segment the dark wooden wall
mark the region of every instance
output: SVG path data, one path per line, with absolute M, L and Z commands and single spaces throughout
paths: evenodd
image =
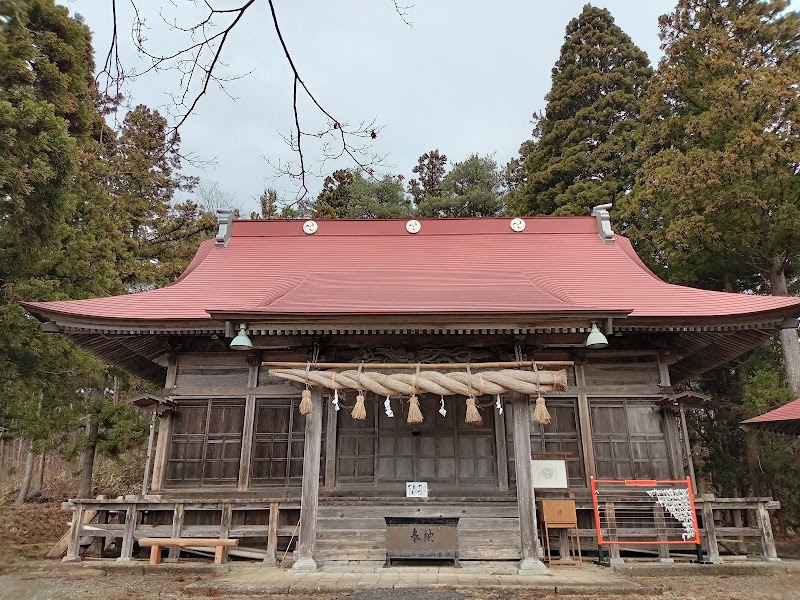
M 268 489 L 299 489 L 301 485 L 305 418 L 298 413 L 300 387 L 269 377 L 258 361 L 268 354 L 270 360 L 304 360 L 306 356 L 278 350 L 257 356 L 239 352 L 196 352 L 177 355 L 170 365 L 165 393 L 179 404 L 174 416 L 162 418 L 153 482 L 155 491 L 209 489 L 220 495 Z M 403 497 L 405 480 L 428 481 L 433 494 L 513 495 L 515 482 L 510 410 L 500 417 L 490 396 L 479 398 L 484 422 L 478 426 L 465 424 L 465 398 L 446 397 L 447 416 L 439 415 L 440 397 L 423 396 L 420 403 L 426 421 L 413 427 L 406 422 L 407 402 L 393 399 L 394 419 L 384 416 L 382 399 L 369 394 L 365 422 L 350 418 L 354 392 L 343 396 L 341 412 L 335 413 L 325 398 L 321 467 L 323 495 L 373 494 Z M 585 491 L 591 474 L 603 478 L 667 478 L 684 476 L 680 443 L 673 413 L 660 408 L 659 401 L 671 392 L 668 368 L 657 352 L 640 350 L 576 352 L 562 349 L 536 358 L 575 359 L 575 367 L 568 370 L 568 391 L 545 396 L 553 419 L 549 426 L 531 425 L 531 451 L 568 453 L 572 487 Z M 506 360 L 512 357 L 489 350 L 481 353 L 473 336 L 468 360 Z M 357 358 L 351 348 L 328 352 L 338 360 Z M 369 340 L 360 342 L 369 349 Z

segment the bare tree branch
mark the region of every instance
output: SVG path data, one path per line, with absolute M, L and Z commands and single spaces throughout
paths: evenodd
M 149 63 L 142 71 L 126 73 L 119 55 L 117 0 L 111 0 L 113 19 L 112 39 L 103 69 L 98 75 L 98 84 L 102 78 L 107 97 L 113 91 L 114 98 L 120 99 L 122 83 L 155 72 L 171 70 L 179 72 L 179 92 L 170 98 L 175 111 L 173 115 L 172 138 L 179 139 L 178 132 L 197 108 L 213 83 L 232 99 L 225 84 L 247 75 L 223 76 L 219 71 L 225 67 L 222 56 L 233 31 L 242 21 L 246 13 L 256 4 L 256 0 L 243 0 L 238 7 L 216 8 L 210 0 L 185 0 L 196 6 L 204 7 L 207 12 L 192 24 L 178 23 L 177 18 L 167 19 L 162 9 L 158 12 L 161 19 L 171 30 L 190 36 L 190 43 L 174 51 L 163 53 L 151 51 L 147 36 L 148 23 L 134 0 L 129 0 L 134 14 L 131 32 L 136 49 Z M 273 27 L 293 76 L 292 91 L 293 127 L 291 133 L 282 137 L 297 157 L 297 161 L 269 163 L 277 173 L 276 178 L 287 176 L 298 183 L 297 202 L 308 194 L 307 177 L 311 172 L 304 139 L 319 139 L 319 168 L 330 162 L 346 157 L 360 170 L 371 177 L 384 158 L 370 153 L 370 144 L 381 131 L 374 121 L 360 123 L 356 128 L 334 116 L 311 91 L 301 76 L 281 30 L 273 0 L 267 0 Z M 327 122 L 327 128 L 317 131 L 303 130 L 300 105 L 305 97 Z M 408 16 L 409 6 L 402 5 L 399 0 L 391 0 L 396 13 L 406 25 L 411 26 Z M 178 0 L 169 0 L 174 7 L 178 7 Z M 225 24 L 219 28 L 220 18 Z M 192 164 L 193 159 L 185 157 Z

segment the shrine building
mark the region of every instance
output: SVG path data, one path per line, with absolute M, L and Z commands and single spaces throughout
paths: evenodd
M 239 539 L 238 555 L 278 561 L 289 552 L 298 570 L 327 565 L 386 561 L 386 517 L 457 518 L 458 558 L 462 561 L 515 560 L 523 570 L 537 570 L 543 541 L 537 525 L 535 500 L 568 495 L 577 503 L 582 544 L 589 549 L 592 539 L 590 477 L 619 480 L 679 480 L 694 476 L 686 434 L 682 384 L 770 340 L 783 328 L 796 328 L 800 299 L 707 291 L 665 283 L 648 270 L 625 237 L 613 233 L 606 208 L 598 207 L 591 217 L 553 217 L 404 220 L 236 220 L 222 213 L 216 238 L 203 242 L 185 272 L 168 287 L 113 297 L 23 304 L 47 331 L 57 333 L 104 360 L 164 389 L 156 403 L 157 431 L 145 494 L 116 501 L 76 499 L 69 559 L 78 559 L 82 539 L 93 530 L 82 525 L 83 511 L 120 509 L 121 560 L 130 560 L 140 537 L 220 536 Z M 538 456 L 564 459 L 568 469 L 567 492 L 534 490 L 529 460 Z

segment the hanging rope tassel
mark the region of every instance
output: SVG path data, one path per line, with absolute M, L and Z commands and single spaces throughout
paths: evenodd
M 534 422 L 541 424 L 546 425 L 551 423 L 551 416 L 545 404 L 545 400 L 540 394 L 536 400 L 535 406 L 532 417 Z
M 311 398 L 311 389 L 303 389 L 301 396 L 301 401 L 299 406 L 300 414 L 303 415 L 307 415 L 313 412 L 313 406 Z
M 301 415 L 307 415 L 313 412 L 313 405 L 311 397 L 311 392 L 309 388 L 308 383 L 306 383 L 306 386 L 301 395 L 301 401 L 299 406 L 299 410 Z M 306 374 L 310 373 L 311 364 L 312 363 L 308 362 L 306 368 Z
M 465 422 L 471 424 L 482 424 L 483 420 L 476 406 L 476 400 L 474 396 L 470 396 L 466 402 L 466 417 Z
M 407 421 L 409 424 L 422 423 L 423 421 L 423 416 L 420 410 L 419 401 L 416 395 L 412 395 L 410 398 L 409 412 L 408 413 Z
M 351 413 L 351 417 L 356 420 L 366 420 L 365 397 L 363 391 L 359 391 L 358 395 L 356 397 L 356 403 Z

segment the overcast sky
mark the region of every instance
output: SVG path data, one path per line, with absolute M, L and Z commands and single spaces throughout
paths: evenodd
M 567 23 L 581 12 L 585 0 L 405 0 L 410 27 L 396 14 L 391 0 L 275 0 L 277 15 L 287 44 L 302 77 L 324 107 L 340 121 L 354 123 L 375 119 L 383 128 L 372 146 L 376 154 L 388 155 L 379 171 L 410 176 L 418 155 L 437 148 L 453 162 L 475 153 L 492 154 L 501 166 L 516 154 L 520 143 L 531 136 L 531 113 L 542 109 L 550 84 L 550 71 L 559 54 Z M 271 181 L 275 174 L 267 161 L 296 160 L 280 136 L 292 128 L 292 76 L 274 33 L 267 1 L 257 0 L 228 39 L 222 57 L 225 76 L 242 77 L 226 84 L 227 93 L 212 87 L 182 128 L 183 151 L 216 164 L 186 170 L 232 194 L 245 215 L 257 208 L 257 196 L 267 186 L 273 186 L 286 198 L 293 199 L 298 187 L 289 180 Z M 618 23 L 656 64 L 660 56 L 657 17 L 672 10 L 675 0 L 607 0 L 594 3 L 609 9 Z M 176 72 L 144 75 L 130 83 L 127 91 L 132 100 L 169 113 L 171 96 L 181 91 Z M 74 12 L 82 15 L 93 32 L 97 64 L 103 63 L 111 35 L 111 0 L 62 0 Z M 189 38 L 163 25 L 158 0 L 138 0 L 139 11 L 149 21 L 148 46 L 153 52 L 171 53 L 187 44 Z M 129 34 L 133 18 L 128 0 L 118 0 L 121 57 L 127 69 L 143 68 Z M 185 27 L 204 14 L 189 0 L 163 2 L 164 15 Z M 321 124 L 317 114 L 305 103 L 300 114 L 304 127 L 312 131 Z M 244 2 L 240 0 L 209 0 L 215 7 L 233 7 Z M 322 182 L 312 179 L 308 185 L 315 196 Z

